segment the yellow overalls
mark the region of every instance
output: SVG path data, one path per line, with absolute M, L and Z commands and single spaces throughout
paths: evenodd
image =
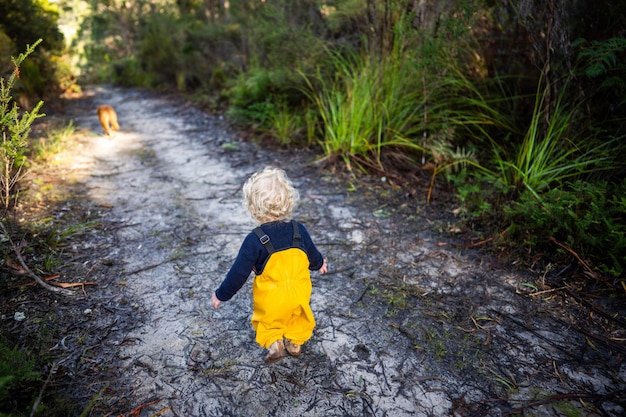
M 274 251 L 268 236 L 266 241 L 257 233 L 270 255 L 262 272 L 255 277 L 253 285 L 253 312 L 251 320 L 253 327 L 256 331 L 256 341 L 261 347 L 268 348 L 275 340 L 289 339 L 292 343 L 301 345 L 311 338 L 316 323 L 310 305 L 312 287 L 309 268 L 309 260 L 305 251 L 297 247 L 292 247 L 284 250 Z M 294 223 L 294 246 L 299 238 L 297 224 Z

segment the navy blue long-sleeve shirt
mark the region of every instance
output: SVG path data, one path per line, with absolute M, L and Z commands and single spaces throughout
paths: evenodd
M 253 270 L 260 275 L 269 255 L 267 251 L 254 232 L 250 232 L 243 241 L 236 259 L 221 285 L 215 292 L 217 297 L 221 301 L 227 301 L 234 296 L 245 283 Z M 262 229 L 268 236 L 276 251 L 283 250 L 292 247 L 293 239 L 293 227 L 291 222 L 278 221 L 260 225 Z M 315 271 L 321 268 L 324 260 L 322 255 L 316 247 L 304 225 L 297 222 L 301 237 L 299 247 L 304 250 L 308 257 L 310 270 Z

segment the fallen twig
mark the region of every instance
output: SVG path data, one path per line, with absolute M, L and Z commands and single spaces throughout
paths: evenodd
M 427 203 L 430 204 L 431 198 L 435 183 L 435 178 L 437 174 L 437 168 L 433 169 L 433 173 L 431 177 L 431 179 L 428 190 L 427 197 Z
M 30 417 L 34 417 L 36 414 L 38 410 L 44 391 L 50 382 L 52 374 L 56 372 L 57 368 L 57 364 L 53 363 L 49 372 L 46 380 L 41 388 L 41 389 L 38 396 L 33 404 L 31 411 Z
M 459 247 L 468 248 L 476 247 L 487 243 L 493 240 L 497 236 L 493 236 L 477 242 L 466 244 L 456 244 L 455 246 Z M 504 236 L 507 232 L 507 230 L 505 230 L 501 232 L 497 235 L 500 237 Z
M 33 273 L 27 265 L 21 253 L 21 249 L 26 242 L 22 241 L 19 247 L 14 243 L 8 231 L 4 222 L 0 222 L 0 226 L 2 229 L 2 231 L 7 238 L 25 274 L 30 277 L 34 279 L 39 285 L 48 290 L 57 293 L 68 296 L 74 297 L 77 293 L 73 291 L 60 287 L 51 285 L 47 283 L 37 275 Z
M 562 290 L 568 288 L 565 286 L 562 287 L 554 288 L 546 290 L 535 292 L 528 295 L 532 297 L 536 296 L 544 294 Z
M 121 414 L 117 417 L 139 417 L 142 409 L 151 405 L 152 405 L 156 404 L 162 400 L 158 399 L 153 401 L 152 401 L 138 406 L 127 414 Z
M 16 285 L 10 288 L 16 288 L 30 286 L 37 285 L 37 283 L 35 282 L 27 282 L 27 283 Z M 43 278 L 44 281 L 48 282 L 54 279 L 56 279 L 60 277 L 60 275 L 59 274 L 55 274 L 50 276 Z M 24 273 L 21 273 L 17 275 L 20 276 L 24 276 L 28 274 Z
M 504 318 L 509 320 L 516 325 L 521 327 L 531 333 L 536 337 L 544 341 L 550 345 L 554 347 L 566 355 L 576 360 L 580 360 L 580 357 L 574 353 L 569 351 L 566 346 L 563 346 L 547 337 L 543 335 L 535 329 L 526 324 L 523 320 L 518 319 L 514 316 L 505 312 L 492 309 L 490 310 L 493 314 Z
M 525 410 L 539 406 L 569 400 L 584 400 L 582 399 L 592 400 L 596 402 L 608 401 L 614 398 L 619 398 L 624 396 L 623 392 L 616 391 L 605 395 L 594 394 L 590 393 L 576 393 L 558 394 L 552 395 L 540 400 L 529 402 L 511 410 L 505 412 L 506 415 L 518 415 L 524 412 Z
M 578 261 L 588 272 L 593 278 L 597 279 L 599 278 L 598 274 L 594 272 L 590 266 L 572 249 L 556 240 L 557 239 L 552 236 L 550 236 L 550 240 L 560 247 L 564 249 L 574 256 Z
M 43 278 L 43 281 L 53 286 L 63 288 L 82 287 L 84 293 L 84 285 L 97 285 L 97 283 L 92 281 L 86 282 L 78 282 L 74 283 L 62 282 L 50 282 L 55 279 L 60 278 L 60 274 L 56 274 Z M 38 284 L 38 282 L 29 282 L 14 286 L 11 288 L 17 288 L 22 287 L 33 286 Z M 25 270 L 23 273 L 21 272 L 17 275 L 22 276 L 29 276 Z
M 458 245 L 455 246 L 459 247 L 463 247 L 467 248 L 476 247 L 489 242 L 493 240 L 494 238 L 495 237 L 491 237 L 480 241 L 468 244 Z
M 83 287 L 83 290 L 85 285 L 97 285 L 97 283 L 95 282 L 80 282 L 74 283 L 60 282 L 58 283 L 51 283 L 52 285 L 57 286 L 62 288 Z
M 590 309 L 592 311 L 600 315 L 606 319 L 610 321 L 614 322 L 618 324 L 624 328 L 626 328 L 626 320 L 622 319 L 619 315 L 615 314 L 611 314 L 605 311 L 598 306 L 592 303 L 569 288 L 565 290 L 568 294 L 578 302 Z
M 155 264 L 151 264 L 131 271 L 125 272 L 125 275 L 132 275 L 154 269 L 163 265 L 173 262 L 186 259 L 197 256 L 210 255 L 213 253 L 211 252 L 195 252 L 190 254 L 182 255 L 177 255 L 169 258 L 161 262 Z

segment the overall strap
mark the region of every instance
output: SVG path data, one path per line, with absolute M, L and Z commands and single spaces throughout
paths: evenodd
M 295 220 L 292 220 L 293 232 L 293 240 L 292 247 L 299 247 L 299 242 L 300 244 L 301 237 L 299 229 L 298 224 Z
M 257 236 L 270 255 L 272 255 L 275 251 L 275 249 L 270 241 L 270 240 L 269 236 L 259 227 L 254 228 L 254 232 Z

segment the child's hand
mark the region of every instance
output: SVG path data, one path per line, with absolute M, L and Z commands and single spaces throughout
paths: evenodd
M 327 271 L 328 270 L 327 259 L 324 259 L 322 267 L 319 269 L 319 273 L 321 274 L 325 274 Z
M 221 304 L 221 300 L 219 300 L 214 292 L 212 296 L 212 305 L 214 309 L 217 309 L 220 304 Z

